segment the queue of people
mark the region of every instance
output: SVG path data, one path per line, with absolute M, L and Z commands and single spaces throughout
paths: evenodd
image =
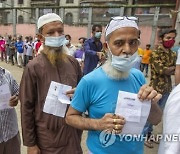
M 17 61 L 19 67 L 25 66 L 21 81 L 19 86 L 10 73 L 6 70 L 0 67 L 0 96 L 4 96 L 3 90 L 7 88 L 6 97 L 2 103 L 7 102 L 10 104 L 3 107 L 0 103 L 0 153 L 5 154 L 20 154 L 20 141 L 16 113 L 14 108 L 17 104 L 19 98 L 21 109 L 22 141 L 23 145 L 27 146 L 27 154 L 82 154 L 81 141 L 83 130 L 88 130 L 87 143 L 88 153 L 93 154 L 105 154 L 109 153 L 130 154 L 144 154 L 144 145 L 152 148 L 153 146 L 150 140 L 131 140 L 133 141 L 120 140 L 116 136 L 120 137 L 127 127 L 128 123 L 134 122 L 131 126 L 142 127 L 139 135 L 152 135 L 152 126 L 160 123 L 165 106 L 164 120 L 164 124 L 167 129 L 163 129 L 163 133 L 170 132 L 167 123 L 168 108 L 170 103 L 166 106 L 166 101 L 169 102 L 175 97 L 173 93 L 177 93 L 179 86 L 170 94 L 172 88 L 171 75 L 175 74 L 176 85 L 179 85 L 179 57 L 176 63 L 176 54 L 170 50 L 174 44 L 176 33 L 175 29 L 168 29 L 160 31 L 159 36 L 159 44 L 156 50 L 151 51 L 149 43 L 146 47 L 146 50 L 143 52 L 140 70 L 133 68 L 138 58 L 137 50 L 140 44 L 140 31 L 138 25 L 138 21 L 136 17 L 112 17 L 105 29 L 105 43 L 101 43 L 102 30 L 102 26 L 98 24 L 92 26 L 92 37 L 88 39 L 81 37 L 76 48 L 72 43 L 70 34 L 64 35 L 64 25 L 60 16 L 54 13 L 49 13 L 40 17 L 37 23 L 38 29 L 38 33 L 35 40 L 30 37 L 26 37 L 24 42 L 22 37 L 12 38 L 10 35 L 7 42 L 1 38 L 1 58 L 6 61 L 11 59 L 13 65 Z M 124 116 L 117 112 L 120 103 L 119 99 L 121 97 L 119 90 L 128 93 L 128 96 L 124 98 L 127 103 L 124 107 L 128 113 L 124 113 Z M 146 75 L 148 75 L 148 64 L 151 67 L 150 84 L 147 83 L 143 70 L 146 68 Z M 107 132 L 107 137 L 112 134 L 104 143 L 101 136 L 102 132 Z M 178 154 L 180 146 L 176 144 L 176 152 L 172 154 Z M 144 102 L 150 107 L 144 112 Z M 164 143 L 161 143 L 161 149 L 166 150 Z M 179 130 L 179 126 L 174 123 L 174 127 Z M 135 101 L 138 105 L 133 104 L 131 101 Z M 139 121 L 135 118 L 131 116 L 139 117 Z M 174 148 L 166 148 L 171 151 Z M 3 46 L 7 53 L 5 55 Z M 159 152 L 159 154 L 163 154 L 166 152 Z M 6 55 L 11 55 L 8 59 Z M 84 115 L 85 111 L 88 115 Z M 176 116 L 178 112 L 174 112 Z

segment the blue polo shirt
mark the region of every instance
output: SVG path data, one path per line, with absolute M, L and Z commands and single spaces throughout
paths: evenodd
M 18 41 L 20 42 L 16 42 L 15 46 L 17 50 L 17 52 L 22 53 L 23 53 L 23 44 L 24 46 L 23 41 Z
M 129 77 L 127 79 L 119 80 L 114 80 L 109 78 L 106 74 L 101 67 L 100 67 L 82 78 L 76 89 L 71 105 L 74 109 L 80 112 L 84 112 L 87 110 L 90 118 L 95 119 L 99 119 L 103 117 L 107 113 L 114 113 L 115 111 L 118 94 L 119 90 L 134 93 L 138 93 L 140 87 L 146 83 L 144 76 L 140 71 L 134 68 L 131 69 Z M 90 130 L 88 132 L 87 145 L 89 150 L 94 154 L 143 154 L 144 148 L 143 150 L 144 145 L 143 141 L 132 141 L 120 140 L 119 136 L 114 137 L 116 138 L 111 145 L 107 146 L 103 146 L 101 140 L 100 131 L 96 131 Z
M 102 49 L 102 43 L 99 41 L 97 45 L 96 44 L 94 39 L 93 37 L 85 41 L 84 46 L 85 58 L 84 63 L 84 67 L 83 74 L 85 75 L 94 70 L 94 67 L 95 69 L 97 65 L 99 60 L 97 55 L 96 52 L 100 52 Z

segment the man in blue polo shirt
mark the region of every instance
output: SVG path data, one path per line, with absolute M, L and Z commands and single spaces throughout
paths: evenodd
M 148 119 L 151 123 L 155 124 L 159 123 L 161 119 L 162 113 L 157 103 L 160 98 L 161 98 L 161 94 L 159 94 L 151 87 L 145 84 L 145 79 L 143 74 L 138 69 L 132 68 L 135 61 L 137 57 L 137 51 L 139 44 L 139 30 L 137 24 L 135 20 L 138 20 L 134 17 L 114 17 L 110 22 L 106 28 L 106 32 L 105 32 L 107 48 L 109 52 L 109 56 L 107 62 L 101 67 L 88 74 L 82 78 L 76 89 L 73 99 L 66 115 L 66 122 L 70 125 L 74 127 L 88 131 L 87 145 L 90 153 L 95 154 L 143 154 L 143 140 L 137 141 L 139 140 L 128 141 L 124 140 L 120 140 L 119 136 L 126 122 L 125 118 L 119 115 L 114 114 L 115 111 L 119 90 L 127 92 L 135 93 L 141 101 L 146 100 L 151 100 L 151 108 L 150 113 Z M 101 140 L 101 132 L 107 130 L 113 132 L 117 135 L 111 141 L 104 144 Z M 86 111 L 87 110 L 89 114 L 89 118 L 82 117 L 82 113 Z M 109 136 L 106 137 L 108 141 Z
M 94 70 L 96 67 L 103 54 L 103 52 L 101 52 L 102 48 L 102 44 L 100 40 L 101 38 L 102 30 L 102 26 L 98 24 L 97 25 L 93 25 L 92 28 L 92 37 L 85 41 L 84 46 L 85 55 L 84 64 L 83 74 L 85 75 Z
M 23 54 L 24 50 L 23 47 L 24 49 L 24 44 L 22 40 L 22 36 L 20 36 L 20 38 L 19 36 L 15 45 L 17 52 L 17 57 L 18 67 L 22 67 L 24 60 L 24 55 Z

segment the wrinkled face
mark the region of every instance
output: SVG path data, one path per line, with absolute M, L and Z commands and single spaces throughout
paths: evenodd
M 64 35 L 64 28 L 63 23 L 62 23 L 58 21 L 54 21 L 56 22 L 51 22 L 47 24 L 44 25 L 42 31 L 42 35 L 45 36 L 41 38 L 43 42 L 45 39 L 44 37 L 49 37 L 47 36 L 56 37 L 63 35 Z
M 108 40 L 108 44 L 111 51 L 113 55 L 117 56 L 126 55 L 130 55 L 134 54 L 137 50 L 140 42 L 139 41 L 138 36 L 139 38 L 139 31 L 135 28 L 127 27 L 123 27 L 125 28 L 120 28 L 111 33 Z
M 176 34 L 174 33 L 167 33 L 169 34 L 165 34 L 163 38 L 163 41 L 175 40 Z

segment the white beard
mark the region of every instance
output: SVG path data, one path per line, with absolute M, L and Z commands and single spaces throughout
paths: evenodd
M 129 74 L 129 70 L 128 72 L 123 72 L 116 69 L 111 65 L 111 58 L 108 58 L 108 59 L 104 65 L 103 64 L 102 68 L 105 72 L 109 78 L 117 80 L 124 79 L 128 78 Z

